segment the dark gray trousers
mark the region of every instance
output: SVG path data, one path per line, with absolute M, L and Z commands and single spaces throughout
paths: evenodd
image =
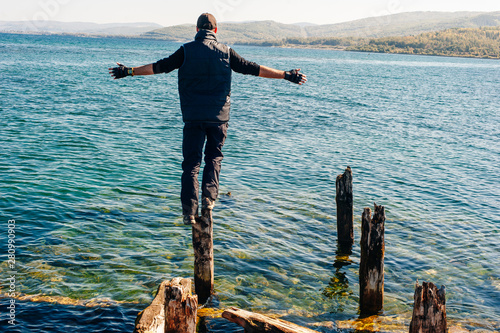
M 181 196 L 183 215 L 198 215 L 199 197 L 199 184 L 198 177 L 203 156 L 203 147 L 205 146 L 204 156 L 205 164 L 203 170 L 202 183 L 201 187 L 202 191 L 202 198 L 206 197 L 215 201 L 218 195 L 219 187 L 219 178 L 223 156 L 222 149 L 227 135 L 228 123 L 185 123 L 183 133 L 183 141 L 182 150 L 184 159 L 182 165 L 183 172 L 181 182 L 182 183 Z

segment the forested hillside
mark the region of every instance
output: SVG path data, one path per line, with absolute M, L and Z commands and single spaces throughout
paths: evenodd
M 370 52 L 399 53 L 410 54 L 457 56 L 489 58 L 495 58 L 500 59 L 500 27 L 484 27 L 482 28 L 460 29 L 448 29 L 443 31 L 428 33 L 423 33 L 416 36 L 382 38 L 376 39 L 371 39 L 368 43 L 364 43 L 349 47 L 347 50 L 352 50 Z
M 459 28 L 451 29 L 435 32 L 424 33 L 414 36 L 398 37 L 387 37 L 374 39 L 349 37 L 339 38 L 286 38 L 278 40 L 255 42 L 243 42 L 239 44 L 248 45 L 269 46 L 284 47 L 308 47 L 338 49 L 352 51 L 415 54 L 471 57 L 490 58 L 500 59 L 500 27 L 483 27 L 481 28 Z

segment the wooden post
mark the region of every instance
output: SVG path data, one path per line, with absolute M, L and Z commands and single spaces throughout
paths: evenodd
M 263 315 L 239 309 L 233 307 L 223 312 L 222 317 L 241 326 L 245 329 L 245 333 L 318 333 L 318 332 L 283 320 L 271 318 Z
M 365 207 L 362 217 L 361 257 L 360 262 L 359 280 L 360 286 L 360 311 L 362 316 L 378 314 L 383 309 L 384 279 L 384 265 L 385 243 L 384 239 L 385 217 L 385 210 L 383 206 L 377 206 L 375 203 L 373 219 L 371 217 L 371 210 Z
M 186 279 L 176 278 L 171 281 L 169 288 L 167 288 L 166 297 L 167 302 L 165 307 L 166 317 L 165 333 L 195 333 L 196 327 L 198 300 L 197 295 L 191 295 L 191 279 Z
M 140 312 L 136 319 L 134 333 L 194 333 L 196 329 L 197 309 L 198 303 L 197 296 L 191 294 L 191 280 L 187 279 L 175 278 L 170 281 L 163 281 L 158 288 L 157 294 L 150 306 Z
M 445 290 L 444 285 L 438 290 L 436 286 L 432 283 L 423 282 L 423 286 L 420 286 L 417 281 L 414 297 L 414 306 L 412 318 L 409 331 L 411 333 L 438 333 L 447 331 Z
M 354 241 L 353 230 L 353 196 L 352 173 L 352 169 L 348 166 L 343 174 L 336 177 L 336 194 L 337 216 L 337 227 L 339 248 L 346 249 L 341 251 L 347 251 L 351 248 Z
M 214 292 L 214 268 L 213 245 L 213 229 L 212 210 L 202 210 L 202 217 L 197 219 L 197 224 L 193 225 L 192 230 L 192 239 L 195 257 L 194 266 L 195 291 L 198 296 L 198 300 L 200 304 L 205 304 L 206 302 Z

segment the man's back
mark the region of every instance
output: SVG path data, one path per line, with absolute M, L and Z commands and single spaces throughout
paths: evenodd
M 229 47 L 216 41 L 215 33 L 211 31 L 202 29 L 197 34 L 194 41 L 184 45 L 184 63 L 178 70 L 179 93 L 184 122 L 225 122 L 229 121 L 230 98 L 231 86 L 231 73 Z

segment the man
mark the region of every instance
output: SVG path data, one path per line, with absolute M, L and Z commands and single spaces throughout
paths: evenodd
M 306 76 L 296 69 L 287 72 L 259 65 L 244 59 L 226 45 L 216 42 L 217 23 L 213 15 L 205 13 L 198 17 L 195 40 L 180 47 L 174 54 L 155 63 L 142 66 L 129 68 L 118 63 L 118 67 L 108 69 L 115 80 L 128 76 L 149 75 L 170 72 L 178 68 L 178 86 L 183 120 L 185 124 L 183 132 L 183 167 L 181 197 L 184 224 L 190 225 L 195 224 L 198 213 L 198 176 L 202 158 L 202 151 L 206 140 L 205 153 L 205 164 L 202 180 L 202 210 L 212 210 L 218 195 L 220 170 L 223 157 L 222 150 L 227 134 L 230 108 L 231 78 L 232 71 L 267 78 L 284 79 L 301 85 L 307 81 Z

